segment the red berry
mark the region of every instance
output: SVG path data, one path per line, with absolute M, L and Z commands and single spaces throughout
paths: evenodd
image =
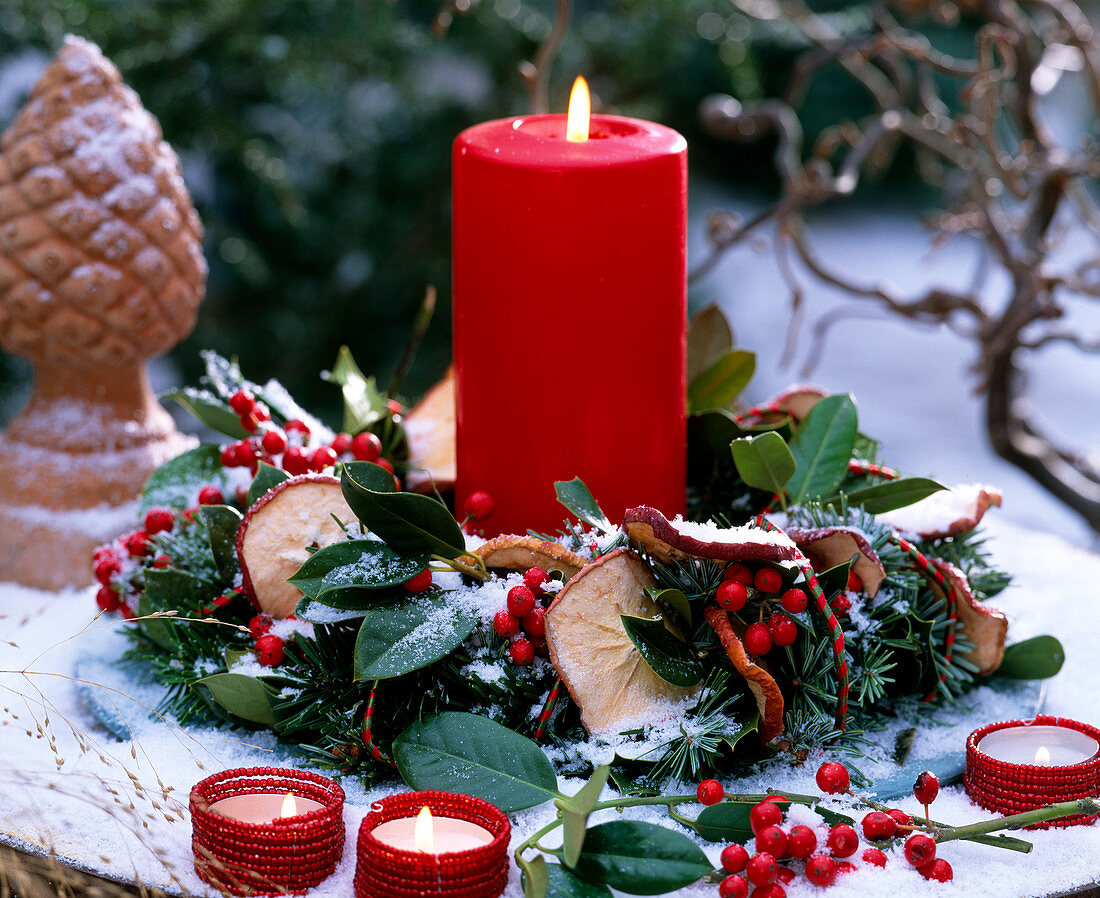
M 171 567 L 173 563 L 172 557 L 163 554 L 158 556 L 154 559 L 153 566 L 156 569 L 163 569 Z
M 229 407 L 238 415 L 242 416 L 249 415 L 255 407 L 256 403 L 255 397 L 250 391 L 242 389 L 231 395 L 228 401 Z
M 925 771 L 918 774 L 913 787 L 913 793 L 916 799 L 924 805 L 929 805 L 938 797 L 939 785 L 938 779 L 935 774 L 929 771 Z
M 896 832 L 896 821 L 888 813 L 873 811 L 864 816 L 861 822 L 863 834 L 866 839 L 873 841 L 893 838 Z
M 885 867 L 888 859 L 885 853 L 879 849 L 874 847 L 868 847 L 861 853 L 861 860 L 865 863 L 874 866 L 881 867 Z
M 303 441 L 307 440 L 311 434 L 311 429 L 303 420 L 294 418 L 286 421 L 283 428 L 286 434 L 297 433 Z
M 696 793 L 698 801 L 703 804 L 708 806 L 716 804 L 724 798 L 725 794 L 724 789 L 720 783 L 714 779 L 705 779 L 698 784 Z
M 747 898 L 749 891 L 749 887 L 747 882 L 743 877 L 732 875 L 726 877 L 720 882 L 718 893 L 721 898 Z
M 932 862 L 936 856 L 936 842 L 929 836 L 922 833 L 915 833 L 906 840 L 904 848 L 905 857 L 910 864 L 919 868 Z
M 856 574 L 854 570 L 850 570 L 848 575 L 847 584 L 847 590 L 855 592 L 861 592 L 863 589 L 863 584 L 861 579 L 858 574 Z
M 778 867 L 776 860 L 773 856 L 767 853 L 758 853 L 749 859 L 746 866 L 746 874 L 749 881 L 755 885 L 763 885 L 772 881 L 775 877 Z
M 124 546 L 131 557 L 141 557 L 147 555 L 150 550 L 150 542 L 148 534 L 141 530 L 137 530 L 125 536 L 122 541 Z
M 937 858 L 932 862 L 917 869 L 919 873 L 926 879 L 942 882 L 948 882 L 953 880 L 953 870 L 949 862 L 941 858 Z
M 751 654 L 756 655 L 766 654 L 772 648 L 772 637 L 767 625 L 761 622 L 756 622 L 749 625 L 746 629 L 743 640 L 745 649 Z
M 534 647 L 531 641 L 523 637 L 518 637 L 511 644 L 508 651 L 512 663 L 518 666 L 528 666 L 534 661 Z
M 758 803 L 750 809 L 749 818 L 750 827 L 753 833 L 757 834 L 767 827 L 780 824 L 783 819 L 783 811 L 775 802 L 765 800 Z
M 858 868 L 854 864 L 845 860 L 837 861 L 837 875 L 855 872 Z
M 507 597 L 507 606 L 509 611 L 517 617 L 523 617 L 530 613 L 535 606 L 536 602 L 533 592 L 526 585 L 517 585 L 509 590 Z
M 105 556 L 95 563 L 94 568 L 94 575 L 96 580 L 103 586 L 108 586 L 112 578 L 121 571 L 121 565 L 119 559 L 113 554 Z
M 755 572 L 754 579 L 754 585 L 760 591 L 766 593 L 777 593 L 782 587 L 783 583 L 782 576 L 774 568 L 768 567 L 762 567 Z
M 394 469 L 392 462 L 385 458 L 379 458 L 374 463 L 386 470 L 393 475 Z
M 824 854 L 815 854 L 807 861 L 805 872 L 807 878 L 813 885 L 824 887 L 831 886 L 837 876 L 837 862 L 831 857 Z
M 803 825 L 794 825 L 788 835 L 788 851 L 793 858 L 806 859 L 816 851 L 818 843 L 817 835 L 810 827 Z
M 174 525 L 174 516 L 170 510 L 162 508 L 152 508 L 146 515 L 144 521 L 144 528 L 147 533 L 151 535 L 160 532 L 170 532 Z
M 859 837 L 855 830 L 847 824 L 837 824 L 830 829 L 826 842 L 827 847 L 831 850 L 835 857 L 846 858 L 854 854 L 859 846 Z
M 259 403 L 257 403 L 252 413 L 253 417 L 259 422 L 267 422 L 271 420 L 271 415 L 267 407 Z
M 757 886 L 752 893 L 752 898 L 786 898 L 786 892 L 784 888 L 777 883 L 768 883 L 768 884 Z
M 231 468 L 241 466 L 237 454 L 237 443 L 231 443 L 221 449 L 219 456 L 221 465 L 226 468 Z
M 464 514 L 474 521 L 481 521 L 490 517 L 495 509 L 495 502 L 491 494 L 483 490 L 470 493 L 466 498 L 464 504 Z
M 261 439 L 261 445 L 264 451 L 271 455 L 279 455 L 287 448 L 288 442 L 285 434 L 279 430 L 268 430 L 263 435 Z
M 308 472 L 310 467 L 310 460 L 300 447 L 290 446 L 285 451 L 282 457 L 282 466 L 285 471 L 293 476 L 304 474 Z
M 545 634 L 545 610 L 537 604 L 528 614 L 523 617 L 523 627 L 526 633 L 532 637 L 543 637 Z
M 239 417 L 240 424 L 243 430 L 250 434 L 255 433 L 258 428 L 259 420 L 254 412 L 252 413 L 244 414 Z
M 760 830 L 756 835 L 755 846 L 757 852 L 766 852 L 777 858 L 785 856 L 788 851 L 788 835 L 777 825 L 769 825 Z
M 774 613 L 769 619 L 767 624 L 774 645 L 784 647 L 792 645 L 797 640 L 798 628 L 793 619 L 783 613 Z
M 777 870 L 777 878 L 779 882 L 785 885 L 793 881 L 796 876 L 794 871 L 787 867 L 779 866 Z
M 845 616 L 849 614 L 851 606 L 851 600 L 843 593 L 839 593 L 830 600 L 830 606 L 835 614 L 839 616 Z
M 120 604 L 119 609 L 119 613 L 124 620 L 132 620 L 136 618 L 136 614 L 133 608 L 126 604 Z
M 840 794 L 848 791 L 850 787 L 850 776 L 843 764 L 836 762 L 825 762 L 819 768 L 816 775 L 817 785 L 822 791 L 831 794 Z
M 541 593 L 545 584 L 550 580 L 549 574 L 543 569 L 536 567 L 531 567 L 523 575 L 524 583 L 533 593 L 537 595 Z
M 493 620 L 493 628 L 497 635 L 506 639 L 515 635 L 519 632 L 520 626 L 520 620 L 510 612 L 506 610 L 501 610 L 494 615 Z
M 107 586 L 103 586 L 96 592 L 96 604 L 102 611 L 110 613 L 116 611 L 121 605 L 120 598 L 115 590 Z
M 428 568 L 426 568 L 415 576 L 406 581 L 402 584 L 406 591 L 413 593 L 420 593 L 426 591 L 432 584 L 432 571 Z
M 382 444 L 379 438 L 368 430 L 355 435 L 352 439 L 351 446 L 352 455 L 359 461 L 375 462 L 381 456 Z
M 747 587 L 752 586 L 754 582 L 754 576 L 752 570 L 746 565 L 739 563 L 733 563 L 726 568 L 723 575 L 725 580 L 732 580 L 738 582 Z
M 898 826 L 911 825 L 913 821 L 912 817 L 902 810 L 898 809 L 890 809 L 887 813 L 892 817 Z
M 401 404 L 396 399 L 389 399 L 387 402 L 387 408 L 393 416 L 401 415 L 403 411 Z
M 346 433 L 338 433 L 333 439 L 331 447 L 339 456 L 350 451 L 352 440 L 351 434 Z
M 781 594 L 780 603 L 784 610 L 790 613 L 795 614 L 800 613 L 806 609 L 808 602 L 808 598 L 806 592 L 799 588 L 792 588 Z
M 745 869 L 749 856 L 745 848 L 738 844 L 732 844 L 725 847 L 722 852 L 720 858 L 721 865 L 724 870 L 729 873 L 739 873 Z
M 329 467 L 335 465 L 337 461 L 337 454 L 333 449 L 327 446 L 323 446 L 314 450 L 310 456 L 309 461 L 310 470 L 318 473 Z
M 270 631 L 272 624 L 272 618 L 266 614 L 257 614 L 251 618 L 248 625 L 250 633 L 255 641 Z
M 198 498 L 199 505 L 220 505 L 224 504 L 224 497 L 221 490 L 215 486 L 209 485 L 204 487 L 199 491 Z
M 717 589 L 717 601 L 722 608 L 729 612 L 738 612 L 745 606 L 748 594 L 746 586 L 736 580 L 724 580 Z
M 282 663 L 284 656 L 284 641 L 278 636 L 272 633 L 266 633 L 256 640 L 254 650 L 255 657 L 262 666 L 275 667 Z

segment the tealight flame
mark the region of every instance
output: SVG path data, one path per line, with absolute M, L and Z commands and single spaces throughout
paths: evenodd
M 1040 746 L 1037 750 L 1035 755 L 1034 764 L 1038 766 L 1050 766 L 1051 758 L 1050 751 L 1044 746 Z
M 589 138 L 591 106 L 590 92 L 586 81 L 583 76 L 578 76 L 572 88 L 568 108 L 567 120 L 566 139 L 571 142 L 586 142 Z
M 424 806 L 417 817 L 414 830 L 414 843 L 417 851 L 428 853 L 434 853 L 434 840 L 432 815 L 428 806 Z
M 289 817 L 296 816 L 297 814 L 296 802 L 293 794 L 288 793 L 282 804 L 280 814 L 281 817 Z

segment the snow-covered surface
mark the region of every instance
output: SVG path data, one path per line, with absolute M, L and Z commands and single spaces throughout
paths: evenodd
M 92 590 L 49 594 L 9 584 L 0 586 L 0 612 L 5 641 L 0 682 L 5 692 L 0 719 L 0 789 L 6 806 L 0 829 L 23 842 L 51 845 L 62 855 L 127 878 L 203 890 L 192 870 L 186 800 L 190 786 L 211 772 L 240 765 L 291 763 L 291 756 L 269 736 L 202 729 L 183 729 L 149 716 L 146 706 L 156 703 L 161 690 L 119 670 L 117 660 L 126 645 L 118 624 L 94 619 Z M 993 520 L 991 545 L 999 562 L 1013 572 L 1017 580 L 999 603 L 1010 615 L 1014 639 L 1053 631 L 1066 644 L 1066 668 L 1049 686 L 1045 711 L 1094 723 L 1100 720 L 1100 699 L 1094 687 L 1093 660 L 1100 641 L 1097 610 L 1090 598 L 1071 585 L 1100 581 L 1100 558 L 1054 537 Z M 838 898 L 905 892 L 912 895 L 1023 896 L 1059 892 L 1100 878 L 1100 827 L 1077 827 L 1070 830 L 1027 833 L 1036 848 L 1029 856 L 960 842 L 940 849 L 955 868 L 955 886 L 928 883 L 896 857 L 886 870 L 861 871 L 842 879 L 830 892 Z M 962 754 L 965 734 L 976 725 L 1016 713 L 1012 701 L 986 694 L 983 704 L 964 713 L 954 726 L 920 728 L 917 746 Z M 380 790 L 364 791 L 355 779 L 345 779 L 348 841 L 344 859 L 334 876 L 313 893 L 319 896 L 351 894 L 357 824 Z M 115 741 L 90 711 L 73 676 L 77 657 L 85 659 L 80 671 L 95 682 L 121 684 L 127 694 L 98 689 L 101 702 L 115 706 L 134 728 L 133 743 Z M 725 785 L 739 792 L 761 791 L 770 785 L 814 794 L 813 775 L 819 758 L 799 768 L 780 766 Z M 945 788 L 935 807 L 936 818 L 958 824 L 989 815 L 971 805 L 959 787 Z M 554 809 L 549 805 L 512 816 L 517 841 L 550 819 Z M 698 885 L 681 891 L 682 896 L 717 894 L 714 886 Z M 789 896 L 817 894 L 804 882 L 787 887 Z M 630 815 L 660 821 L 662 812 L 641 810 Z M 516 898 L 522 894 L 515 871 L 507 895 Z M 703 845 L 716 864 L 721 845 Z M 573 792 L 581 783 L 567 780 L 561 788 Z M 918 810 L 911 799 L 898 803 L 910 812 Z M 875 776 L 877 767 L 859 762 L 864 770 Z

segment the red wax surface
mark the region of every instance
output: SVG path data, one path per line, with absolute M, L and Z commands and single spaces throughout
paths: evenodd
M 685 510 L 686 143 L 678 132 L 646 121 L 594 115 L 588 142 L 566 142 L 564 115 L 490 121 L 466 130 L 455 140 L 453 162 L 453 284 L 454 352 L 457 382 L 457 505 L 474 489 L 491 492 L 497 511 L 484 524 L 487 533 L 557 530 L 568 513 L 556 500 L 552 482 L 581 476 L 614 524 L 628 507 L 647 503 L 672 516 Z

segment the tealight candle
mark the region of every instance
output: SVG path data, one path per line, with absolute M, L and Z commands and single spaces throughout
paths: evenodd
M 980 751 L 993 758 L 1010 763 L 1043 766 L 1063 766 L 1081 763 L 1094 757 L 1100 749 L 1100 742 L 1085 733 L 1059 726 L 1032 725 L 1006 728 L 992 732 L 981 739 L 976 746 Z
M 232 796 L 213 803 L 209 806 L 209 810 L 222 816 L 246 823 L 268 823 L 276 819 L 305 815 L 325 807 L 321 802 L 288 793 L 286 795 L 261 793 Z
M 451 817 L 432 815 L 429 807 L 425 806 L 415 818 L 405 817 L 385 822 L 371 830 L 373 837 L 386 845 L 403 851 L 419 851 L 438 854 L 465 851 L 490 844 L 494 839 L 493 833 L 476 823 Z

